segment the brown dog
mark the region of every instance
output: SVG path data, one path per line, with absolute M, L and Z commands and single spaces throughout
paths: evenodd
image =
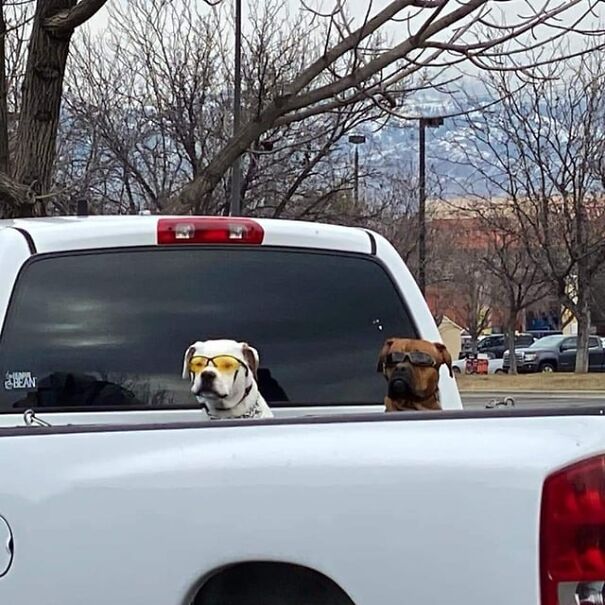
M 384 400 L 387 412 L 394 411 L 417 410 L 440 410 L 441 406 L 438 399 L 439 369 L 444 363 L 448 368 L 450 374 L 453 378 L 451 356 L 444 345 L 440 343 L 433 343 L 425 340 L 398 338 L 389 338 L 385 342 L 379 355 L 377 371 L 384 375 L 388 383 L 388 393 Z

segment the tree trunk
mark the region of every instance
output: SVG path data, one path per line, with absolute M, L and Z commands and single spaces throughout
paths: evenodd
M 475 331 L 470 333 L 471 337 L 471 352 L 473 356 L 477 356 L 478 354 L 478 335 Z
M 507 345 L 509 353 L 509 366 L 508 373 L 515 375 L 517 374 L 517 360 L 515 352 L 515 342 L 516 320 L 516 313 L 510 312 L 507 324 L 506 337 Z
M 6 68 L 6 59 L 5 52 L 6 46 L 5 41 L 6 27 L 4 19 L 3 10 L 4 0 L 0 0 L 0 172 L 9 174 L 8 122 L 7 95 Z
M 590 289 L 588 285 L 579 283 L 578 292 L 578 312 L 576 317 L 578 326 L 576 362 L 575 373 L 587 373 L 589 368 L 589 357 L 588 344 L 591 319 L 589 299 L 590 301 Z
M 76 4 L 76 0 L 38 0 L 36 8 L 28 51 L 27 67 L 23 83 L 23 93 L 17 133 L 17 145 L 15 150 L 12 175 L 16 181 L 29 187 L 36 194 L 41 194 L 49 191 L 52 181 L 52 174 L 56 150 L 56 139 L 59 121 L 64 75 L 71 35 L 71 31 L 61 35 L 54 34 L 43 26 L 43 21 L 60 11 L 72 8 Z M 31 203 L 22 207 L 21 212 L 26 215 L 31 214 L 33 209 Z

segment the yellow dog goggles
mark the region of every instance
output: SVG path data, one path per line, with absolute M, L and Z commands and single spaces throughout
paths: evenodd
M 228 355 L 220 355 L 215 357 L 193 356 L 189 362 L 189 368 L 190 372 L 196 374 L 201 372 L 209 366 L 216 367 L 221 373 L 229 373 L 236 372 L 239 368 L 241 366 L 248 370 L 247 364 L 235 357 Z

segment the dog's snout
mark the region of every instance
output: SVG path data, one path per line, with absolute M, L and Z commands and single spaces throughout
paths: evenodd
M 201 380 L 202 386 L 208 386 L 212 385 L 216 377 L 216 373 L 210 370 L 206 370 L 201 373 Z
M 411 371 L 408 365 L 398 365 L 393 371 L 390 377 L 388 385 L 388 391 L 389 397 L 396 399 L 404 397 L 410 390 L 410 381 Z
M 397 399 L 402 398 L 409 392 L 409 385 L 407 381 L 400 378 L 389 381 L 388 392 L 389 396 L 393 399 Z

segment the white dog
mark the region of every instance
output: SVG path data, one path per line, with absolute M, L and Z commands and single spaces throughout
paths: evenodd
M 194 342 L 185 352 L 182 378 L 191 380 L 191 391 L 206 409 L 211 419 L 273 418 L 273 414 L 259 391 L 256 378 L 259 362 L 258 352 L 246 343 L 229 340 L 210 340 Z

